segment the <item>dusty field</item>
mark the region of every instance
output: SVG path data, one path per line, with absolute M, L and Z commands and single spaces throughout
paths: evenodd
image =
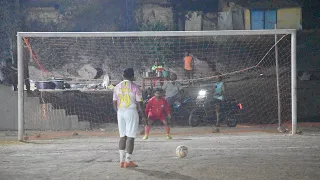
M 120 169 L 118 157 L 118 137 L 114 136 L 82 135 L 54 139 L 30 140 L 26 143 L 20 143 L 6 140 L 2 137 L 0 141 L 0 180 L 31 179 L 67 179 L 71 180 L 86 179 L 123 179 L 127 180 L 140 179 L 179 179 L 183 180 L 194 179 L 271 179 L 320 179 L 320 133 L 319 128 L 308 128 L 303 131 L 303 135 L 292 135 L 276 133 L 271 133 L 267 131 L 232 131 L 222 128 L 222 133 L 189 133 L 184 134 L 176 132 L 172 140 L 166 140 L 160 128 L 154 130 L 149 140 L 143 141 L 142 136 L 138 136 L 135 147 L 134 158 L 139 167 L 134 169 Z M 187 157 L 179 160 L 175 155 L 175 148 L 179 145 L 185 145 L 190 149 Z

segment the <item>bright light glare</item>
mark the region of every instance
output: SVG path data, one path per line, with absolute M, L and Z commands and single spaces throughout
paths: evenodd
M 199 93 L 200 96 L 205 96 L 207 92 L 205 91 L 207 90 L 200 90 Z

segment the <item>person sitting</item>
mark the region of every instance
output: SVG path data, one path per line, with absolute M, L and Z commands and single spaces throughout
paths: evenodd
M 155 72 L 158 71 L 162 71 L 163 70 L 163 66 L 162 65 L 157 62 L 159 61 L 155 61 L 154 64 L 151 69 L 153 69 L 151 70 Z
M 170 77 L 169 81 L 165 81 L 162 87 L 162 88 L 165 92 L 165 97 L 171 107 L 173 105 L 174 101 L 178 99 L 179 97 L 179 93 L 182 89 L 182 87 L 180 83 L 176 81 L 177 79 L 177 75 L 174 73 L 173 72 L 170 76 Z
M 160 87 L 161 87 L 161 81 L 158 80 L 160 79 L 156 79 L 159 78 L 161 78 L 162 74 L 162 73 L 164 69 L 162 65 L 157 62 L 159 61 L 155 61 L 154 64 L 151 69 L 152 69 L 153 72 L 156 73 L 160 72 L 161 76 L 160 77 L 156 76 L 157 77 L 155 80 L 154 78 L 153 82 L 153 86 L 157 88 Z

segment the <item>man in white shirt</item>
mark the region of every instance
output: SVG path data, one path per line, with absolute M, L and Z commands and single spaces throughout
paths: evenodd
M 165 81 L 162 87 L 162 88 L 165 92 L 165 97 L 168 102 L 169 105 L 171 106 L 178 97 L 179 93 L 182 89 L 182 87 L 180 83 L 175 81 L 177 80 L 177 75 L 174 73 L 173 72 L 170 76 L 170 81 Z
M 134 141 L 138 129 L 139 119 L 138 109 L 143 117 L 143 120 L 147 123 L 144 112 L 142 108 L 142 94 L 139 86 L 133 83 L 134 77 L 134 72 L 132 68 L 128 68 L 124 70 L 123 76 L 124 80 L 115 86 L 113 96 L 113 104 L 114 108 L 117 112 L 117 116 L 119 132 L 120 136 L 119 146 L 120 160 L 120 168 L 134 167 L 138 167 L 132 160 L 132 154 L 134 147 Z

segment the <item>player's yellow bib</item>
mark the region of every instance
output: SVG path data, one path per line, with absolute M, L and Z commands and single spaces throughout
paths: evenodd
M 119 89 L 119 93 L 118 95 L 120 103 L 119 101 L 119 107 L 122 108 L 123 108 L 123 104 L 125 108 L 128 108 L 131 104 L 131 99 L 129 94 L 130 92 L 130 90 L 127 85 L 127 82 L 124 82 L 124 86 L 123 87 Z

